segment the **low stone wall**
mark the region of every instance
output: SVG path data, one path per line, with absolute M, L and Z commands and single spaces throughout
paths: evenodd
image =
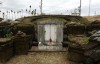
M 67 34 L 84 34 L 85 32 L 85 26 L 83 25 L 67 25 L 65 30 L 63 30 L 67 32 Z
M 97 63 L 100 59 L 100 50 L 99 52 L 100 48 L 100 44 L 99 46 L 97 43 L 92 42 L 84 45 L 80 45 L 75 43 L 70 43 L 68 47 L 68 58 L 71 62 L 72 61 L 79 63 L 83 63 L 88 64 L 86 63 L 93 64 Z
M 100 28 L 100 24 L 93 24 L 83 25 L 79 24 L 81 25 L 66 25 L 64 28 L 64 32 L 63 33 L 68 35 L 71 34 L 75 35 L 74 34 L 76 35 L 77 34 L 83 34 L 91 36 L 90 32 L 94 31 L 95 30 L 99 30 Z
M 27 36 L 15 36 L 13 40 L 14 44 L 14 51 L 15 55 L 26 54 L 28 54 L 28 50 L 31 48 L 32 44 L 32 37 L 29 35 L 25 35 Z
M 1 39 L 0 40 L 0 62 L 4 62 L 3 63 L 7 61 L 12 58 L 14 54 L 13 53 L 13 44 L 12 40 L 8 39 L 9 38 L 5 39 L 7 38 L 3 38 Z M 2 40 L 2 41 L 1 42 L 1 40 Z
M 26 24 L 18 23 L 20 24 L 16 24 L 15 27 L 16 29 L 15 30 L 17 34 L 17 31 L 21 31 L 27 34 L 27 35 L 34 34 L 34 29 L 35 31 L 34 26 L 35 25 L 30 24 Z
M 87 25 L 87 29 L 86 27 L 87 34 L 91 36 L 92 34 L 91 33 L 92 31 L 96 31 L 100 30 L 100 24 L 94 24 L 90 25 Z
M 84 51 L 70 47 L 68 49 L 68 59 L 71 61 L 80 63 L 84 61 L 85 58 L 83 52 L 84 54 Z
M 85 64 L 98 64 L 100 61 L 100 31 L 97 31 L 97 32 L 93 34 L 93 35 L 88 38 L 88 43 L 85 44 L 81 44 L 82 42 L 80 38 L 78 38 L 80 36 L 76 37 L 71 38 L 73 37 L 69 37 L 72 39 L 68 39 L 71 41 L 68 43 L 68 59 L 70 60 L 78 63 L 81 62 Z M 79 39 L 79 41 L 77 40 Z
M 8 26 L 6 25 L 4 26 L 0 26 L 0 38 L 4 38 L 12 36 L 9 34 L 11 34 L 13 30 L 13 27 L 9 25 Z M 12 34 L 12 35 L 13 35 L 14 34 Z M 8 35 L 10 36 L 7 36 Z
M 28 35 L 32 35 L 32 39 L 33 41 L 37 41 L 36 35 L 35 28 L 33 24 L 24 24 L 20 23 L 20 24 L 15 25 L 15 29 L 16 28 L 14 32 L 15 36 L 17 32 L 20 31 L 21 31 Z
M 11 38 L 0 38 L 0 63 L 4 63 L 9 60 L 15 55 L 19 55 L 28 54 L 28 50 L 32 47 L 32 36 L 30 35 L 25 35 L 23 36 L 17 35 Z

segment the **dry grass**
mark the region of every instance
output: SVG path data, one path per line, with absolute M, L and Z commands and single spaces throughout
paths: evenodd
M 100 15 L 96 15 L 98 16 L 87 16 L 83 17 L 86 18 L 91 22 L 96 20 L 100 20 Z
M 13 58 L 5 64 L 69 64 L 71 63 L 68 63 L 67 58 L 67 52 L 32 52 L 27 55 L 25 55 L 17 56 Z

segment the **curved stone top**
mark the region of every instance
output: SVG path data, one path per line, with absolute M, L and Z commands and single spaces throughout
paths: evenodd
M 36 23 L 39 24 L 65 24 L 63 23 L 67 21 L 61 18 L 43 18 L 41 19 L 36 20 Z

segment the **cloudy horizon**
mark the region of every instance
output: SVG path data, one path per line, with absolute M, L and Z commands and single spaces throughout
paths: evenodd
M 80 4 L 80 0 L 58 0 L 60 1 L 56 0 L 43 0 L 43 13 L 48 14 L 60 14 L 67 15 L 74 11 L 74 9 L 78 8 Z M 16 12 L 22 9 L 24 10 L 23 13 L 23 15 L 28 16 L 32 15 L 30 14 L 25 12 L 25 11 L 27 8 L 29 11 L 30 7 L 29 9 L 30 4 L 32 7 L 31 11 L 32 10 L 36 9 L 38 14 L 40 14 L 40 4 L 41 0 L 0 0 L 2 3 L 1 5 L 0 3 L 0 10 L 4 12 L 13 10 L 14 11 Z M 98 0 L 91 0 L 91 10 L 90 15 L 100 14 L 99 10 L 100 11 L 99 5 L 100 5 L 99 2 L 100 4 L 100 1 Z M 81 0 L 82 2 L 82 11 L 81 15 L 84 16 L 88 16 L 89 14 L 89 0 Z M 16 17 L 17 18 L 19 18 L 18 14 Z M 10 16 L 9 14 L 10 18 L 12 18 L 11 15 Z M 1 13 L 0 15 L 1 17 Z

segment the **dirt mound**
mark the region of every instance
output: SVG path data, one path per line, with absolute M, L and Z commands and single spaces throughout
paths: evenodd
M 88 23 L 85 23 L 89 21 L 85 18 L 79 16 L 75 16 L 63 15 L 41 15 L 39 16 L 33 16 L 25 17 L 20 20 L 20 22 L 25 23 L 30 23 L 36 21 L 37 19 L 46 18 L 61 18 L 66 20 L 66 23 L 71 22 L 76 22 L 86 24 Z

